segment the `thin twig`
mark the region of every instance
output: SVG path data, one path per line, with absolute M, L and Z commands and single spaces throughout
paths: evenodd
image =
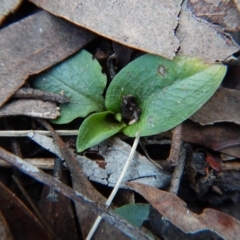
M 90 210 L 101 216 L 105 220 L 116 227 L 124 233 L 130 237 L 138 239 L 150 239 L 150 237 L 146 235 L 138 229 L 128 223 L 120 217 L 116 215 L 90 200 L 78 192 L 72 189 L 66 185 L 54 179 L 54 178 L 28 163 L 25 162 L 20 158 L 12 154 L 0 147 L 0 157 L 11 164 L 16 167 L 21 171 L 37 180 L 38 181 L 49 186 L 53 188 L 60 193 L 75 201 L 84 205 Z
M 47 169 L 52 170 L 54 166 L 54 160 L 56 159 L 52 158 L 25 158 L 23 159 L 26 163 L 27 162 L 31 164 L 36 167 L 40 168 L 41 169 Z M 11 164 L 10 164 L 5 161 L 1 159 L 0 160 L 0 167 L 12 167 Z
M 51 101 L 61 103 L 69 103 L 70 101 L 66 96 L 62 94 L 58 94 L 50 92 L 46 92 L 41 90 L 30 88 L 28 88 L 24 87 L 20 89 L 12 96 L 15 98 L 35 99 L 40 99 L 46 101 Z
M 56 158 L 54 163 L 53 176 L 56 180 L 60 180 L 62 175 L 62 169 L 63 163 L 61 159 L 60 158 Z M 56 192 L 53 188 L 50 188 L 49 191 L 49 195 L 48 193 L 47 199 L 53 202 L 57 202 L 58 200 L 58 196 Z
M 178 160 L 181 147 L 182 140 L 181 142 L 182 137 L 181 133 L 182 129 L 182 125 L 181 124 L 179 125 L 173 129 L 172 143 L 171 146 L 170 154 L 167 160 L 171 163 L 170 164 L 174 166 L 177 165 Z
M 124 166 L 117 182 L 108 199 L 105 204 L 106 208 L 107 208 L 111 205 L 112 201 L 114 198 L 116 194 L 119 189 L 119 188 L 122 183 L 123 179 L 125 175 L 129 165 L 133 157 L 137 147 L 140 137 L 140 133 L 138 133 L 137 136 L 136 136 L 132 147 L 128 158 L 126 161 L 125 166 Z M 96 230 L 102 219 L 102 216 L 98 216 L 87 237 L 86 240 L 90 240 L 94 234 Z
M 32 132 L 32 130 L 18 130 L 20 131 L 12 130 L 8 130 L 4 131 L 0 131 L 0 137 L 27 137 L 30 132 Z M 79 131 L 77 130 L 56 130 L 56 133 L 61 136 L 77 136 Z M 34 132 L 44 135 L 49 136 L 51 136 L 51 132 L 50 131 L 42 130 L 34 130 Z
M 173 193 L 173 194 L 177 195 L 180 183 L 180 182 L 183 172 L 185 164 L 186 152 L 186 148 L 183 146 L 182 145 L 178 161 L 177 162 L 177 166 L 175 166 L 174 171 L 172 177 L 171 184 L 169 188 L 169 192 Z
M 163 169 L 160 164 L 159 164 L 150 157 L 144 144 L 144 142 L 143 144 L 140 140 L 139 143 L 145 154 L 147 158 L 153 165 L 162 170 Z

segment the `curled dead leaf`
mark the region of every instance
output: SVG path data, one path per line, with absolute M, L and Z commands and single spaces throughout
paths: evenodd
M 186 233 L 195 233 L 205 229 L 208 229 L 216 233 L 220 236 L 227 240 L 235 239 L 240 236 L 240 222 L 236 219 L 226 214 L 213 209 L 206 209 L 199 215 L 194 213 L 187 209 L 185 201 L 184 202 L 174 194 L 164 191 L 158 189 L 144 184 L 138 183 L 129 182 L 128 185 L 129 186 L 144 197 L 153 207 L 167 219 L 181 230 Z

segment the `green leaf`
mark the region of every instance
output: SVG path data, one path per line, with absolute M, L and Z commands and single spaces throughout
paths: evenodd
M 91 115 L 87 118 L 84 120 L 79 129 L 79 130 L 76 147 L 78 152 L 81 152 L 90 147 L 94 146 L 104 140 L 112 136 L 121 130 L 126 125 L 123 123 L 118 122 L 115 118 L 115 114 L 113 112 L 107 111 L 106 112 L 96 113 Z
M 106 85 L 106 77 L 101 71 L 101 67 L 97 60 L 94 60 L 91 54 L 84 50 L 78 53 L 57 65 L 53 67 L 47 71 L 37 76 L 33 83 L 35 87 L 42 90 L 56 93 L 60 93 L 63 91 L 66 96 L 70 99 L 70 103 L 60 105 L 61 111 L 61 116 L 52 122 L 62 124 L 70 122 L 74 119 L 78 117 L 84 117 L 92 112 L 97 112 L 104 111 L 104 99 L 102 95 L 104 89 Z
M 129 64 L 117 74 L 111 83 L 107 91 L 105 103 L 107 110 L 117 113 L 121 111 L 121 100 L 123 96 L 130 95 L 134 96 L 138 105 L 142 111 L 139 121 L 124 128 L 123 131 L 128 136 L 134 137 L 139 130 L 142 136 L 147 136 L 159 133 L 171 129 L 189 117 L 203 105 L 213 94 L 219 86 L 226 72 L 227 67 L 220 64 L 209 65 L 204 63 L 199 59 L 181 56 L 176 57 L 173 61 L 157 56 L 147 54 L 139 58 Z
M 128 204 L 126 205 L 121 207 L 114 210 L 115 214 L 116 213 L 127 220 L 130 223 L 139 228 L 140 228 L 144 220 L 147 220 L 148 218 L 150 206 L 149 204 Z

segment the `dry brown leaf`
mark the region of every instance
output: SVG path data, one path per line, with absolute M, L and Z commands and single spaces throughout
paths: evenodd
M 22 2 L 22 0 L 2 0 L 0 6 L 0 24 L 1 24 L 7 15 L 15 10 L 19 7 Z
M 27 100 L 23 99 L 25 100 L 17 100 L 5 105 L 4 106 L 0 108 L 0 117 L 10 116 L 23 115 L 33 117 L 44 118 L 49 119 L 53 119 L 57 118 L 60 114 L 59 109 L 56 104 L 52 102 L 48 102 L 40 100 Z
M 8 225 L 5 219 L 1 213 L 0 211 L 0 236 L 1 240 L 13 240 L 12 236 L 9 229 Z
M 87 43 L 95 38 L 95 35 L 61 19 L 55 17 L 43 11 L 42 11 L 28 17 L 1 30 L 0 35 L 0 107 L 9 99 L 14 92 L 24 84 L 28 76 L 43 71 L 77 51 Z
M 47 197 L 49 193 L 49 187 L 45 185 L 44 186 L 41 194 L 41 198 L 39 202 L 39 206 L 41 213 L 45 220 L 48 225 L 53 231 L 58 240 L 62 240 L 67 239 L 75 240 L 79 239 L 78 236 L 76 225 L 76 219 L 74 216 L 75 212 L 73 208 L 73 205 L 70 199 L 69 199 L 63 195 L 56 193 L 58 199 L 59 200 L 54 202 L 47 199 Z M 67 175 L 65 174 L 68 172 L 63 171 L 62 174 L 61 182 L 65 183 L 65 184 L 69 185 L 69 180 Z
M 202 214 L 196 214 L 187 209 L 186 203 L 179 198 L 175 195 L 171 193 L 164 191 L 158 189 L 150 186 L 138 183 L 131 183 L 131 182 L 127 184 L 141 195 L 160 213 L 173 224 L 186 233 L 194 233 L 198 232 L 202 230 L 208 229 L 216 233 L 220 236 L 227 240 L 237 239 L 240 235 L 240 222 L 236 219 L 226 214 L 213 209 L 205 209 Z
M 240 142 L 239 134 L 240 130 L 240 126 L 230 123 L 220 123 L 212 125 L 206 126 L 202 126 L 196 123 L 189 121 L 183 122 L 182 131 L 182 139 L 187 142 L 200 145 L 211 149 L 216 150 L 221 149 L 220 151 L 236 157 L 240 157 L 240 146 L 237 146 Z
M 7 222 L 14 239 L 22 240 L 31 239 L 40 240 L 44 239 L 48 240 L 52 239 L 52 238 L 43 226 L 38 220 L 20 200 L 1 183 L 0 184 L 0 210 L 5 218 Z
M 113 1 L 95 0 L 77 3 L 74 1 L 68 1 L 30 0 L 36 5 L 58 16 L 60 16 L 79 25 L 87 28 L 103 36 L 131 47 L 172 59 L 179 48 L 179 54 L 201 58 L 207 62 L 223 61 L 239 50 L 239 46 L 232 40 L 232 37 L 215 26 L 219 23 L 212 24 L 195 16 L 188 8 L 186 1 L 181 5 L 182 1 L 161 1 L 157 3 L 153 0 L 148 2 L 140 0 L 134 2 L 130 1 Z M 180 12 L 180 4 L 182 8 Z
M 148 1 L 117 1 L 111 0 L 107 1 L 103 0 L 94 0 L 81 2 L 77 2 L 72 0 L 63 1 L 43 0 L 30 0 L 36 5 L 58 16 L 60 16 L 78 25 L 91 30 L 103 36 L 130 47 L 143 50 L 147 52 L 164 56 L 168 58 L 173 58 L 179 46 L 179 42 L 175 35 L 175 30 L 178 24 L 178 15 L 180 11 L 181 0 L 156 1 L 152 0 Z
M 178 54 L 197 57 L 202 59 L 207 62 L 223 61 L 224 60 L 239 50 L 239 46 L 235 43 L 229 35 L 218 30 L 215 25 L 195 17 L 193 13 L 188 9 L 186 1 L 182 4 L 182 9 L 179 22 L 179 25 L 177 29 L 176 34 L 181 43 L 180 48 Z
M 188 5 L 189 9 L 193 12 L 195 16 L 202 19 L 212 23 L 212 24 L 216 24 L 224 28 L 225 30 L 230 31 L 236 31 L 240 29 L 240 13 L 239 13 L 233 0 L 205 0 L 199 1 L 193 0 L 189 0 Z
M 218 122 L 233 122 L 239 124 L 240 124 L 240 114 L 239 116 L 240 108 L 240 91 L 234 90 L 229 89 L 221 87 L 215 93 L 210 99 L 210 100 L 201 107 L 190 119 L 201 124 L 202 125 L 212 124 Z

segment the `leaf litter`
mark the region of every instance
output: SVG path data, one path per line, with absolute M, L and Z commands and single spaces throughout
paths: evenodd
M 216 26 L 222 24 L 222 18 L 218 18 L 217 21 L 207 21 L 198 17 L 199 12 L 199 8 L 190 9 L 186 0 L 161 2 L 149 1 L 128 2 L 108 1 L 91 1 L 80 3 L 65 1 L 49 1 L 31 0 L 31 2 L 55 15 L 60 16 L 78 25 L 93 31 L 100 35 L 133 48 L 172 59 L 177 53 L 183 55 L 202 58 L 205 62 L 213 63 L 217 61 L 223 61 L 239 50 L 239 46 L 235 42 L 230 35 Z M 229 4 L 228 7 L 222 8 L 219 14 L 226 15 L 231 11 L 234 11 L 235 6 Z M 215 14 L 214 9 L 210 8 L 206 15 Z M 233 20 L 229 22 L 235 24 Z M 228 30 L 227 26 L 222 26 Z M 238 12 L 235 11 L 237 16 Z
M 171 33 L 174 32 L 177 37 L 182 37 L 177 42 L 180 40 L 180 46 L 179 44 L 176 52 L 176 47 L 170 50 L 159 48 L 162 51 L 160 55 L 167 54 L 172 57 L 176 53 L 183 53 L 190 56 L 200 56 L 208 62 L 214 62 L 217 60 L 222 60 L 230 56 L 239 49 L 239 47 L 228 34 L 224 33 L 224 29 L 235 31 L 237 27 L 232 27 L 232 21 L 225 22 L 230 18 L 225 16 L 223 23 L 219 20 L 208 18 L 211 14 L 212 9 L 208 10 L 208 12 L 198 12 L 198 6 L 191 6 L 192 8 L 183 1 L 178 5 L 179 7 L 182 3 L 181 10 L 175 11 L 179 16 L 174 15 L 173 19 L 178 21 L 177 17 L 179 17 L 179 25 L 174 22 L 176 28 L 171 29 Z M 238 126 L 233 124 L 225 125 L 225 119 L 235 122 L 238 117 L 232 118 L 228 115 L 232 113 L 226 109 L 224 118 L 221 114 L 216 115 L 220 121 L 224 120 L 224 124 L 218 123 L 211 126 L 200 126 L 195 123 L 183 123 L 183 129 L 182 138 L 185 142 L 187 138 L 191 142 L 214 149 L 219 149 L 223 152 L 229 152 L 233 155 L 240 156 L 239 152 L 239 148 L 235 145 L 239 143 L 238 130 Z M 82 222 L 86 224 L 81 224 L 83 235 L 85 237 L 91 225 L 91 222 L 88 217 L 84 217 L 85 213 L 89 214 L 89 210 L 83 211 L 76 204 L 79 217 L 82 217 Z M 229 179 L 237 179 L 238 173 L 222 172 L 220 169 L 219 177 L 219 181 L 225 184 L 226 187 L 234 181 Z M 204 118 L 204 124 L 215 123 L 214 116 L 209 122 L 207 114 L 211 117 L 212 115 L 212 111 L 207 110 L 203 110 L 202 115 Z M 227 16 L 226 11 L 230 12 L 235 18 L 236 13 L 232 14 L 231 4 L 222 9 L 221 10 L 220 14 Z M 207 181 L 211 180 L 210 178 L 212 171 L 211 167 L 216 166 L 211 161 L 210 166 L 210 174 L 207 174 L 208 179 L 206 178 Z M 139 44 L 132 46 L 137 49 L 141 49 L 146 51 L 146 46 L 141 46 Z M 101 161 L 94 165 L 94 167 L 105 169 Z M 204 35 L 201 41 L 196 44 L 194 43 L 196 36 L 202 37 Z M 226 106 L 232 103 L 231 100 L 232 95 L 229 92 L 229 97 Z M 160 72 L 163 76 L 167 73 L 164 68 L 160 68 Z M 194 28 L 199 28 L 201 30 L 199 36 L 197 32 L 193 32 Z M 101 151 L 101 144 L 94 149 L 97 152 Z M 125 45 L 128 45 L 132 44 L 130 35 L 129 39 L 125 39 L 123 40 L 131 43 Z M 75 174 L 75 181 L 73 178 L 73 183 L 75 184 L 77 175 L 71 170 L 73 177 Z M 189 24 L 183 21 L 184 16 L 189 20 Z M 105 234 L 109 234 L 108 227 L 105 227 Z M 117 233 L 112 227 L 112 236 Z M 212 186 L 215 187 L 215 191 L 219 191 L 218 186 Z M 119 42 L 119 41 L 118 37 L 113 39 Z M 49 66 L 56 63 L 53 61 Z M 229 138 L 226 137 L 225 133 L 228 134 Z M 10 91 L 12 95 L 15 91 Z M 216 103 L 213 107 L 214 109 L 217 105 Z M 196 120 L 200 122 L 203 122 L 203 120 Z M 102 231 L 102 236 L 106 237 Z M 116 157 L 113 153 L 112 158 Z M 91 217 L 94 221 L 95 216 Z M 190 1 L 189 3 L 194 3 L 194 1 Z M 189 49 L 186 48 L 189 43 Z M 43 67 L 41 71 L 47 68 Z M 108 142 L 107 148 L 110 148 Z M 209 156 L 206 160 L 209 162 Z M 213 48 L 209 49 L 212 44 Z M 219 28 L 215 28 L 218 24 Z M 195 37 L 193 41 L 193 37 L 195 33 Z M 155 49 L 153 53 L 157 53 Z M 97 232 L 101 232 L 100 228 Z M 209 44 L 210 40 L 213 43 Z M 214 171 L 219 171 L 220 168 L 216 170 Z M 221 97 L 219 101 L 223 100 Z M 222 214 L 219 215 L 223 218 Z M 114 2 L 110 3 L 114 5 Z M 34 70 L 33 72 L 39 72 Z M 236 92 L 236 98 L 238 97 Z M 199 127 L 200 131 L 197 130 Z M 211 107 L 208 108 L 211 110 Z M 213 22 L 217 22 L 217 24 Z M 118 35 L 120 35 L 118 31 Z M 213 52 L 209 51 L 213 50 Z M 120 155 L 121 159 L 122 155 Z M 90 162 L 88 162 L 89 166 Z M 233 196 L 232 200 L 234 200 Z M 237 110 L 237 103 L 236 108 Z

